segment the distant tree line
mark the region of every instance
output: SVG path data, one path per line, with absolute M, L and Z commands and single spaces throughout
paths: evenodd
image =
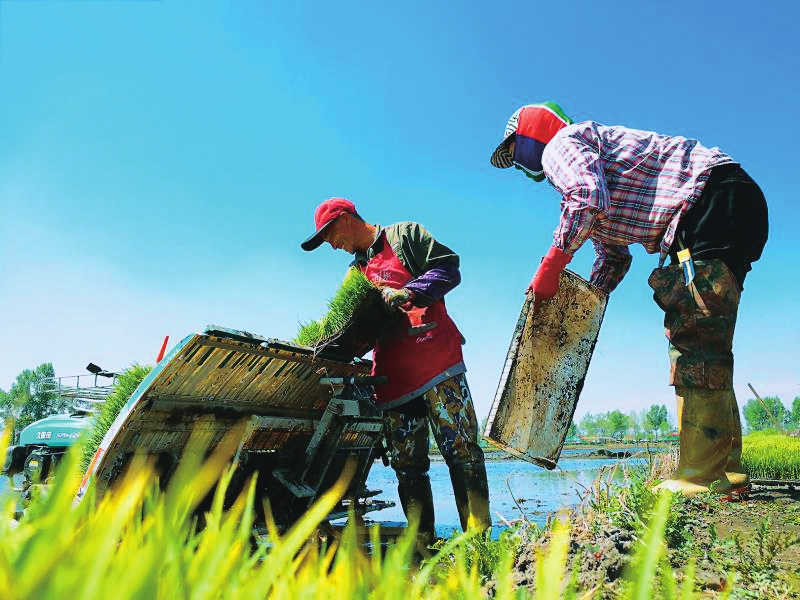
M 751 432 L 769 429 L 792 431 L 800 429 L 800 397 L 795 397 L 790 407 L 785 406 L 778 396 L 769 396 L 762 399 L 752 398 L 745 403 L 742 409 L 747 431 Z
M 26 369 L 18 375 L 15 382 L 7 392 L 0 388 L 0 425 L 18 432 L 29 424 L 40 419 L 53 414 L 63 413 L 69 409 L 71 401 L 51 391 L 44 391 L 39 389 L 37 384 L 41 379 L 56 376 L 52 363 L 44 363 L 33 369 Z
M 63 413 L 69 409 L 72 401 L 51 391 L 42 390 L 36 385 L 41 379 L 56 376 L 52 363 L 44 363 L 33 369 L 26 369 L 19 374 L 8 392 L 0 389 L 0 425 L 11 427 L 17 432 L 32 422 L 53 414 Z M 577 423 L 571 422 L 569 437 L 575 437 L 650 440 L 662 439 L 676 428 L 665 406 L 654 404 L 638 413 L 634 410 L 626 414 L 618 410 L 601 413 L 587 413 Z M 742 407 L 746 430 L 750 432 L 772 429 L 791 431 L 800 429 L 800 396 L 795 398 L 790 407 L 785 406 L 778 396 L 769 396 L 762 399 L 751 398 Z M 483 418 L 481 433 L 485 430 L 487 418 Z
M 657 440 L 665 437 L 675 428 L 664 404 L 659 405 L 655 404 L 639 412 L 633 411 L 627 414 L 617 410 L 598 414 L 588 413 L 583 416 L 578 423 L 572 422 L 569 435 L 574 437 L 649 440 Z
M 633 411 L 626 415 L 618 410 L 598 414 L 587 413 L 577 423 L 573 422 L 568 433 L 570 437 L 629 439 L 646 439 L 655 440 L 663 438 L 675 430 L 676 426 L 667 411 L 666 405 L 653 405 L 639 413 Z M 749 399 L 742 407 L 746 432 L 760 431 L 768 429 L 783 430 L 790 432 L 800 430 L 800 397 L 795 398 L 789 408 L 776 396 L 769 396 L 760 400 L 756 398 Z

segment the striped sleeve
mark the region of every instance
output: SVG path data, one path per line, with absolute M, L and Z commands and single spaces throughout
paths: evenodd
M 631 265 L 632 257 L 627 246 L 621 245 L 608 245 L 592 239 L 596 255 L 589 282 L 610 294 L 616 288 L 627 273 Z
M 560 222 L 554 234 L 554 245 L 572 256 L 590 236 L 597 213 L 607 211 L 609 204 L 609 195 L 602 162 L 599 152 L 599 138 L 594 130 L 585 130 L 581 136 L 563 134 L 571 128 L 566 128 L 547 145 L 543 158 L 544 170 L 551 183 L 562 196 Z

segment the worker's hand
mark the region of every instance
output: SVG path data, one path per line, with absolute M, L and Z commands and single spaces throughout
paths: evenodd
M 572 257 L 553 245 L 543 259 L 525 293 L 533 292 L 537 303 L 553 298 L 558 291 L 560 275 L 563 270 L 570 261 Z
M 407 303 L 413 301 L 414 297 L 414 292 L 405 288 L 396 289 L 389 287 L 384 287 L 381 291 L 382 297 L 385 303 L 391 308 L 398 308 Z

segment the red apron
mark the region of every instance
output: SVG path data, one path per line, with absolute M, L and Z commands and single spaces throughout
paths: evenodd
M 438 383 L 466 371 L 461 348 L 461 334 L 447 312 L 442 298 L 430 306 L 422 308 L 413 307 L 402 311 L 406 318 L 401 320 L 397 327 L 377 341 L 373 354 L 372 374 L 387 376 L 388 383 L 376 386 L 376 402 L 385 409 L 397 406 L 427 391 Z M 382 233 L 383 249 L 360 269 L 375 285 L 401 289 L 413 276 L 404 266 Z

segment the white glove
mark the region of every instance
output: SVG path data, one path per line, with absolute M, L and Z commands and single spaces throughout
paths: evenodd
M 407 303 L 412 301 L 414 297 L 414 293 L 406 288 L 397 289 L 388 287 L 384 287 L 381 291 L 382 297 L 385 303 L 391 308 L 398 308 Z

